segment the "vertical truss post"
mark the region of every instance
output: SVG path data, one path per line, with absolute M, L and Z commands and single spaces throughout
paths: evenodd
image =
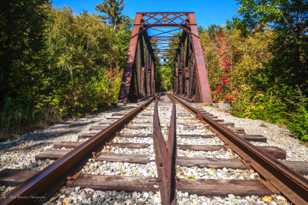
M 192 53 L 191 55 L 192 50 L 191 52 L 191 45 L 189 41 L 188 46 L 189 51 L 188 49 L 189 56 L 188 59 L 189 59 L 188 64 L 190 74 L 189 75 L 189 83 L 188 98 L 191 98 L 193 95 L 194 78 L 195 77 L 194 74 L 195 73 L 193 63 L 193 59 L 191 59 Z
M 175 71 L 174 86 L 174 93 L 177 94 L 178 94 L 179 88 L 179 83 L 178 78 L 179 80 L 178 64 L 178 54 L 176 54 L 175 67 Z
M 195 64 L 197 77 L 199 97 L 200 98 L 199 100 L 205 103 L 210 104 L 212 103 L 211 92 L 208 79 L 208 74 L 204 58 L 200 40 L 197 26 L 194 13 L 189 13 L 188 15 L 189 25 L 191 32 L 192 44 L 193 48 L 193 52 L 195 60 Z
M 154 71 L 155 67 L 153 60 L 151 62 L 151 76 L 152 82 L 151 80 L 152 84 L 151 86 L 152 90 L 151 95 L 154 95 L 155 93 L 155 69 Z
M 150 68 L 149 64 L 150 58 L 149 54 L 147 51 L 146 60 L 146 84 L 147 92 L 147 96 L 149 96 L 151 91 L 150 88 L 150 74 L 149 76 L 150 72 Z
M 137 59 L 138 61 L 139 59 L 141 67 L 136 69 L 140 69 L 140 82 L 138 82 L 139 84 L 141 97 L 145 97 L 146 96 L 144 82 L 145 84 L 145 69 L 144 52 L 144 43 L 142 35 L 140 35 L 140 39 L 138 45 L 139 49 L 138 50 L 138 57 Z
M 186 90 L 185 93 L 186 97 L 190 98 L 191 97 L 190 93 L 191 87 L 190 89 L 191 73 L 191 68 L 189 64 L 189 60 L 190 44 L 189 39 L 187 35 L 185 35 L 185 70 L 186 68 L 185 75 L 186 75 L 185 78 L 186 82 L 185 87 L 186 85 L 185 90 Z
M 183 56 L 183 44 L 181 41 L 180 45 L 179 60 L 179 94 L 182 95 L 184 94 L 183 89 L 184 91 L 184 85 L 183 81 L 184 77 L 183 78 L 184 73 Z
M 141 73 L 140 84 L 140 89 L 142 93 L 141 92 L 143 98 L 144 97 L 145 97 L 144 79 L 145 71 L 144 73 L 145 69 L 143 65 L 141 68 L 140 75 Z
M 120 90 L 120 100 L 127 101 L 130 87 L 131 83 L 132 77 L 133 68 L 135 60 L 137 47 L 138 42 L 139 34 L 142 24 L 143 14 L 139 13 L 137 13 L 135 18 L 134 25 L 132 32 L 128 50 L 128 59 L 127 66 L 124 71 L 123 75 L 122 82 Z
M 142 52 L 142 41 L 139 41 L 137 44 L 136 58 L 135 63 L 135 68 L 133 72 L 133 76 L 135 74 L 136 79 L 136 83 L 135 87 L 136 87 L 134 96 L 143 96 L 142 87 L 142 55 L 141 50 Z

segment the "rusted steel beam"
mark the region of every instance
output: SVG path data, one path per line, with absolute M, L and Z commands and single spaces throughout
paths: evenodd
M 228 128 L 218 123 L 210 117 L 193 107 L 188 103 L 181 99 L 175 96 L 171 96 L 187 108 L 193 113 L 201 120 L 205 122 L 211 126 L 210 129 L 221 139 L 235 152 L 245 161 L 247 165 L 254 169 L 266 180 L 265 185 L 272 189 L 276 189 L 293 203 L 299 205 L 308 203 L 308 184 L 306 179 L 288 167 L 284 164 L 273 158 L 268 154 L 263 151 L 250 143 Z
M 156 99 L 155 103 L 153 121 L 153 138 L 154 142 L 155 158 L 158 175 L 160 180 L 159 180 L 161 200 L 162 204 L 165 205 L 176 204 L 176 175 L 175 171 L 176 151 L 176 140 L 175 135 L 176 127 L 175 123 L 176 117 L 175 105 L 173 105 L 171 121 L 168 138 L 168 142 L 166 143 L 162 134 L 160 124 L 158 112 L 158 100 Z
M 186 14 L 195 13 L 193 12 L 137 12 L 137 14 L 149 15 L 153 15 L 168 14 L 179 14 L 188 15 Z
M 141 97 L 145 97 L 143 83 L 143 70 L 144 64 L 143 55 L 144 57 L 143 50 L 143 40 L 142 38 L 138 41 L 137 46 L 137 50 L 134 68 L 135 72 L 132 72 L 135 73 L 136 82 L 135 87 L 135 92 L 136 90 L 135 96 Z M 133 73 L 133 78 L 134 78 L 134 74 Z
M 139 33 L 141 29 L 143 16 L 142 14 L 138 13 L 135 18 L 133 30 L 132 32 L 128 50 L 128 57 L 127 66 L 124 71 L 123 75 L 122 82 L 120 90 L 120 100 L 125 101 L 127 101 L 128 96 L 132 78 L 133 68 L 135 60 L 136 54 L 137 45 L 138 43 Z
M 150 23 L 149 23 L 145 24 L 146 29 L 147 28 L 156 27 L 175 27 L 180 28 L 185 27 L 185 24 L 184 23 L 180 24 L 172 23 L 152 23 L 154 24 Z
M 154 85 L 156 85 L 155 74 L 155 63 L 156 62 L 152 61 L 151 66 L 151 83 L 152 81 L 151 87 L 152 89 L 151 96 L 155 95 L 156 90 L 156 86 Z
M 169 166 L 168 171 L 170 170 L 169 174 L 170 174 L 169 178 L 170 182 L 169 186 L 170 188 L 170 204 L 176 204 L 176 155 L 176 144 L 177 146 L 176 139 L 176 106 L 174 102 L 172 105 L 172 112 L 170 125 L 168 134 L 167 149 L 169 156 Z
M 50 165 L 9 193 L 6 198 L 0 202 L 1 205 L 24 204 L 41 204 L 47 199 L 46 195 L 50 195 L 60 188 L 65 182 L 66 178 L 67 177 L 79 169 L 79 168 L 88 158 L 92 156 L 92 153 L 98 150 L 115 136 L 116 132 L 117 132 L 121 129 L 149 104 L 154 100 L 151 97 L 150 99 L 122 117 L 107 128 L 98 133 L 94 136 L 77 147 Z
M 208 78 L 208 73 L 206 65 L 204 59 L 203 51 L 202 49 L 200 40 L 198 30 L 196 23 L 195 16 L 193 13 L 189 13 L 188 16 L 189 21 L 189 25 L 192 35 L 191 33 L 193 52 L 195 60 L 195 64 L 198 84 L 198 89 L 200 101 L 203 102 L 207 104 L 211 104 L 212 102 L 211 92 L 209 83 Z
M 168 189 L 167 178 L 168 178 L 166 170 L 167 169 L 166 164 L 168 160 L 168 156 L 166 146 L 161 130 L 158 112 L 158 101 L 156 98 L 155 103 L 153 121 L 153 137 L 155 154 L 155 158 L 158 175 L 160 183 L 159 182 L 160 186 L 159 185 L 161 197 L 161 201 L 163 205 L 167 205 L 169 196 L 168 198 L 169 193 Z

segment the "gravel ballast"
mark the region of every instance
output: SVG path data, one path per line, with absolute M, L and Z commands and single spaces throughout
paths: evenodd
M 247 134 L 256 135 L 264 135 L 267 139 L 267 143 L 256 143 L 254 144 L 263 145 L 276 146 L 281 148 L 287 152 L 287 160 L 300 161 L 308 161 L 308 147 L 302 144 L 299 140 L 292 136 L 292 135 L 288 129 L 260 120 L 256 120 L 240 118 L 233 116 L 229 113 L 223 111 L 211 106 L 203 106 L 199 105 L 198 107 L 203 109 L 208 112 L 216 116 L 220 119 L 222 119 L 226 122 L 230 122 L 235 124 L 235 127 L 243 128 Z
M 111 112 L 105 112 L 95 115 L 88 116 L 77 120 L 71 120 L 64 123 L 60 123 L 43 130 L 29 134 L 34 138 L 27 139 L 15 146 L 9 146 L 0 143 L 3 148 L 0 152 L 0 170 L 7 168 L 29 168 L 40 170 L 53 162 L 52 160 L 36 161 L 34 156 L 45 150 L 52 148 L 52 143 L 62 141 L 80 141 L 78 135 L 97 131 L 95 130 L 90 131 L 90 127 L 117 120 L 108 118 L 119 118 L 122 116 L 113 116 Z M 81 174 L 122 176 L 134 176 L 157 177 L 152 135 L 153 129 L 152 125 L 153 117 L 148 115 L 153 114 L 154 107 L 153 103 L 128 124 L 134 126 L 149 126 L 145 128 L 132 129 L 127 126 L 119 133 L 136 137 L 125 137 L 117 135 L 112 142 L 115 143 L 123 143 L 127 142 L 138 143 L 148 143 L 149 147 L 137 149 L 118 147 L 106 146 L 100 151 L 106 153 L 110 152 L 118 154 L 134 154 L 143 155 L 151 161 L 146 164 L 141 164 L 121 162 L 115 162 L 99 161 L 94 157 L 88 160 L 84 167 L 81 170 Z M 60 204 L 58 205 L 79 204 L 160 204 L 160 196 L 159 192 L 131 192 L 99 191 L 88 188 L 72 187 L 63 187 L 60 191 L 45 204 Z M 261 134 L 268 138 L 268 143 L 255 143 L 259 145 L 269 145 L 281 147 L 287 151 L 287 158 L 290 160 L 308 160 L 308 152 L 306 147 L 298 143 L 295 146 L 292 140 L 298 141 L 290 137 L 287 130 L 272 124 L 257 120 L 239 119 L 214 107 L 198 105 L 197 106 L 211 113 L 226 122 L 233 122 L 235 127 L 244 128 L 247 134 Z M 177 144 L 185 145 L 225 145 L 218 137 L 205 138 L 207 137 L 180 137 L 180 135 L 214 135 L 207 127 L 206 125 L 197 120 L 194 116 L 177 103 Z M 281 195 L 261 196 L 251 196 L 241 197 L 230 194 L 224 197 L 206 197 L 177 191 L 177 204 L 200 204 L 204 205 L 209 204 L 213 205 L 220 204 L 256 204 L 285 205 L 290 203 Z M 177 166 L 177 177 L 190 180 L 207 179 L 229 180 L 233 179 L 242 180 L 256 180 L 260 179 L 259 174 L 250 169 L 232 169 L 224 168 L 220 169 L 208 168 Z M 194 157 L 203 157 L 217 159 L 235 159 L 239 157 L 229 149 L 223 149 L 216 151 L 197 151 L 177 149 L 177 156 Z M 162 101 L 159 102 L 159 115 L 163 134 L 166 140 L 171 115 L 172 105 L 167 97 L 162 97 Z M 0 193 L 3 195 L 13 187 L 11 187 L 0 186 Z M 284 140 L 281 140 L 281 136 L 291 139 L 288 143 Z M 49 136 L 50 132 L 61 133 L 54 136 Z M 123 109 L 123 114 L 129 111 L 129 109 Z M 146 137 L 137 137 L 140 135 L 149 135 Z

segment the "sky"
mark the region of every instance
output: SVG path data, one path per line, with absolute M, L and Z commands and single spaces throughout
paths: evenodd
M 125 0 L 125 5 L 124 14 L 130 17 L 130 18 L 134 18 L 136 12 L 153 11 L 192 11 L 196 13 L 196 16 L 198 25 L 205 27 L 212 24 L 223 25 L 227 22 L 226 21 L 231 19 L 237 15 L 237 10 L 239 6 L 235 0 Z M 57 8 L 70 7 L 77 14 L 82 12 L 87 11 L 91 13 L 95 13 L 95 6 L 103 0 L 52 0 L 53 6 Z

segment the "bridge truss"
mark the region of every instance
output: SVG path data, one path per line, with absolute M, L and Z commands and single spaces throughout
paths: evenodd
M 210 104 L 212 102 L 207 70 L 199 37 L 195 16 L 194 12 L 138 12 L 135 18 L 128 51 L 128 64 L 124 71 L 123 76 L 120 93 L 120 101 L 134 100 L 154 95 L 157 87 L 159 87 L 158 76 L 157 70 L 159 65 L 167 63 L 172 64 L 174 69 L 173 92 L 177 95 L 187 98 L 193 101 Z

